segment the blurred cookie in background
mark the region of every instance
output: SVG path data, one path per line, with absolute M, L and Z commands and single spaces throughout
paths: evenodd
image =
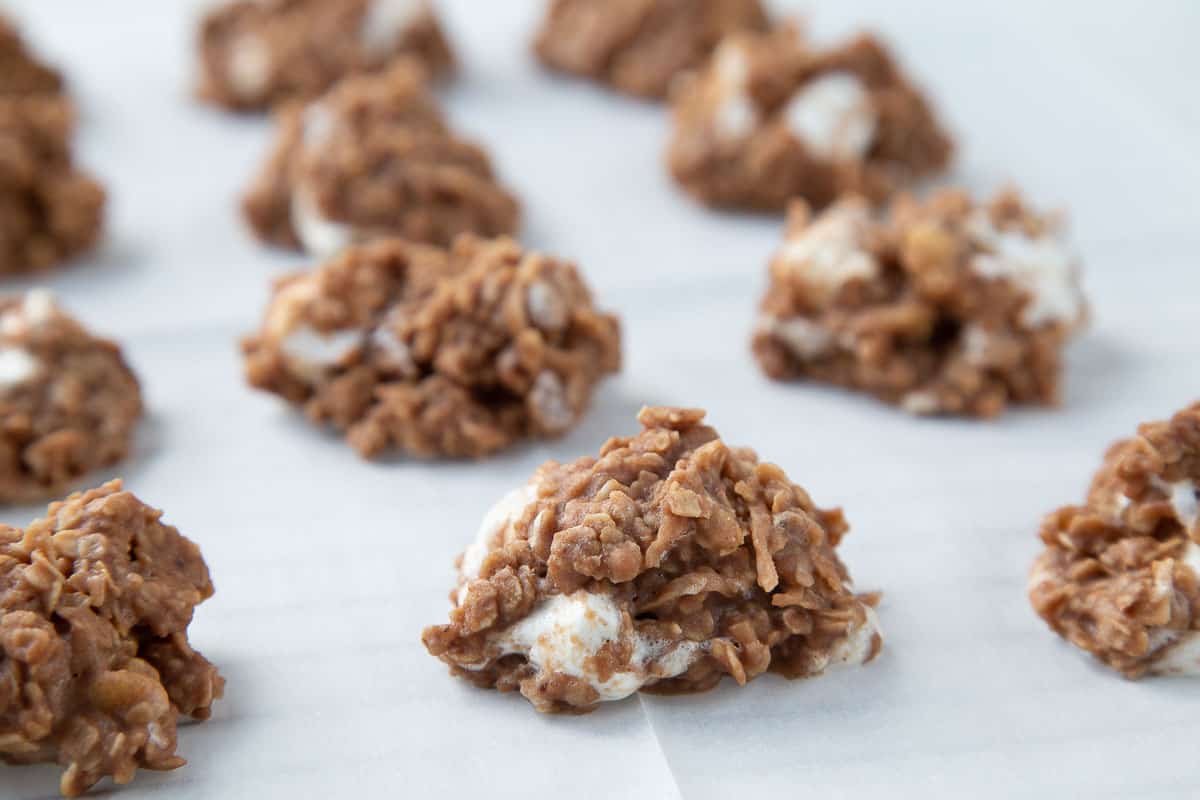
M 464 234 L 448 251 L 392 238 L 353 247 L 314 270 L 278 281 L 259 332 L 243 341 L 247 379 L 252 386 L 276 394 L 304 411 L 310 421 L 337 429 L 364 458 L 375 458 L 395 449 L 419 457 L 480 458 L 528 439 L 561 437 L 584 416 L 598 382 L 620 368 L 620 329 L 617 317 L 595 308 L 589 289 L 573 263 L 525 250 L 510 239 L 487 240 Z
M 738 33 L 723 41 L 703 73 L 682 87 L 674 104 L 674 130 L 667 157 L 670 172 L 684 189 L 701 202 L 716 207 L 782 212 L 791 200 L 801 198 L 817 209 L 846 193 L 856 193 L 878 204 L 913 181 L 940 173 L 950 162 L 954 146 L 923 93 L 910 83 L 887 48 L 872 35 L 863 35 L 830 50 L 809 45 L 796 25 L 783 25 L 768 33 Z
M 429 76 L 448 76 L 455 68 L 454 56 L 430 0 L 236 0 L 212 11 L 201 21 L 198 39 L 200 65 L 199 94 L 206 101 L 235 111 L 263 111 L 283 101 L 312 99 L 346 76 L 380 70 L 401 56 L 419 61 Z
M 1062 351 L 1087 320 L 1087 305 L 1079 283 L 1078 260 L 1066 240 L 1062 218 L 1036 213 L 1011 190 L 986 203 L 977 203 L 961 190 L 943 190 L 923 202 L 901 195 L 887 212 L 874 212 L 864 198 L 846 198 L 814 216 L 803 202 L 794 204 L 785 241 L 770 265 L 770 284 L 763 298 L 752 347 L 765 373 L 777 380 L 811 380 L 863 391 L 914 414 L 992 417 L 1017 404 L 1054 405 L 1061 396 Z
M 719 41 L 728 34 L 743 30 L 765 30 L 769 20 L 759 0 L 551 0 L 534 46 L 538 58 L 550 69 L 585 77 L 611 86 L 624 93 L 651 99 L 665 99 L 678 79 L 685 73 L 702 65 Z
M 485 150 L 452 132 L 438 105 L 423 83 L 419 66 L 405 60 L 382 73 L 344 80 L 320 99 L 305 106 L 291 105 L 278 114 L 278 132 L 271 154 L 243 198 L 243 213 L 257 236 L 267 242 L 325 257 L 355 243 L 382 237 L 397 237 L 446 246 L 463 232 L 492 237 L 517 231 L 521 210 L 515 197 L 499 184 Z

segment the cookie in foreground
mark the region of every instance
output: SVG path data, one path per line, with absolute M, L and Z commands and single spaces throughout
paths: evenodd
M 427 75 L 443 76 L 453 72 L 455 60 L 430 0 L 233 0 L 210 11 L 201 22 L 198 34 L 199 66 L 199 95 L 206 101 L 232 110 L 249 111 L 266 110 L 284 101 L 302 101 L 316 97 L 342 78 L 385 68 L 398 58 L 417 60 Z
M 318 256 L 329 256 L 354 243 L 391 236 L 446 246 L 461 232 L 493 237 L 515 232 L 521 214 L 516 198 L 499 184 L 486 151 L 452 132 L 414 64 L 405 61 L 380 74 L 347 79 L 307 106 L 290 106 L 277 116 L 278 133 L 271 154 L 244 196 L 243 215 L 261 240 L 280 246 L 301 249 Z
M 723 36 L 742 30 L 766 30 L 769 17 L 758 0 L 564 0 L 550 0 L 534 46 L 537 56 L 548 68 L 600 81 L 630 95 L 662 100 L 686 73 L 701 66 Z
M 1111 446 L 1092 482 L 1084 505 L 1060 508 L 1044 520 L 1039 534 L 1046 549 L 1037 557 L 1029 578 L 1029 597 L 1035 610 L 1057 634 L 1132 679 L 1147 674 L 1200 675 L 1200 402 L 1175 414 L 1170 420 L 1141 424 L 1135 436 Z
M 871 596 L 857 595 L 836 549 L 849 528 L 840 510 L 823 510 L 777 466 L 760 462 L 752 450 L 727 446 L 696 409 L 646 408 L 638 416 L 644 430 L 635 436 L 609 439 L 598 455 L 566 464 L 546 462 L 528 483 L 506 496 L 485 516 L 475 542 L 461 555 L 449 624 L 425 628 L 422 639 L 429 651 L 449 665 L 453 674 L 480 687 L 520 692 L 541 712 L 583 712 L 641 690 L 666 694 L 710 690 L 728 675 L 740 685 L 769 670 L 790 678 L 815 676 L 834 666 L 864 664 L 875 657 L 882 643 Z
M 225 686 L 215 667 L 189 645 L 187 631 L 195 607 L 214 593 L 209 573 L 197 546 L 160 520 L 161 513 L 138 500 L 117 481 L 51 504 L 45 515 L 23 530 L 0 525 L 0 758 L 17 765 L 51 761 L 65 767 L 59 786 L 64 796 L 76 797 L 106 776 L 121 784 L 131 782 L 138 768 L 172 770 L 185 764 L 177 750 L 177 720 L 181 714 L 204 720 Z
M 0 297 L 0 503 L 28 502 L 58 496 L 91 471 L 117 463 L 128 455 L 143 408 L 139 384 L 116 343 L 96 337 L 60 308 L 47 290 L 33 290 L 22 296 Z
M 746 33 L 730 36 L 719 46 L 702 75 L 685 86 L 673 103 L 674 131 L 667 155 L 668 168 L 679 184 L 698 200 L 712 206 L 779 212 L 797 197 L 820 209 L 846 193 L 860 194 L 877 204 L 916 180 L 941 172 L 951 160 L 954 146 L 924 95 L 908 79 L 887 48 L 875 37 L 864 34 L 838 47 L 823 49 L 808 44 L 794 26 L 781 26 L 767 33 Z
M 762 301 L 752 347 L 765 372 L 776 380 L 814 380 L 863 391 L 915 414 L 995 417 L 1011 404 L 1056 404 L 1060 396 L 1062 350 L 1086 320 L 1087 308 L 1079 283 L 1077 260 L 1067 243 L 1061 218 L 1036 213 L 1013 192 L 1004 192 L 985 205 L 974 202 L 964 191 L 944 190 L 923 201 L 901 196 L 886 213 L 875 213 L 863 199 L 847 198 L 814 216 L 803 203 L 793 205 L 785 241 L 770 265 L 770 285 Z
M 525 250 L 509 239 L 485 240 L 465 234 L 448 250 L 391 239 L 353 247 L 315 270 L 279 281 L 259 332 L 244 342 L 247 378 L 253 386 L 279 395 L 302 409 L 311 420 L 340 430 L 364 457 L 375 457 L 393 448 L 424 457 L 482 457 L 524 439 L 559 436 L 575 425 L 585 412 L 597 383 L 620 366 L 620 333 L 617 318 L 595 308 L 589 291 L 573 264 Z

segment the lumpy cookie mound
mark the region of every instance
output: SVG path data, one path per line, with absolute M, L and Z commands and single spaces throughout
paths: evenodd
M 142 503 L 116 481 L 50 505 L 46 515 L 23 530 L 0 525 L 0 757 L 13 764 L 55 762 L 66 768 L 59 785 L 64 796 L 76 797 L 107 775 L 122 785 L 131 781 L 138 767 L 168 771 L 186 763 L 176 753 L 178 715 L 207 719 L 213 701 L 221 696 L 224 682 L 215 668 L 188 644 L 187 631 L 195 607 L 214 593 L 209 573 L 196 545 L 159 520 L 162 513 Z
M 200 96 L 211 103 L 239 111 L 264 110 L 286 101 L 313 99 L 344 77 L 383 69 L 398 58 L 414 59 L 432 76 L 446 76 L 454 71 L 455 59 L 429 0 L 237 0 L 214 9 L 202 20 L 198 40 L 200 63 Z
M 651 99 L 664 99 L 684 73 L 700 67 L 723 36 L 742 30 L 766 30 L 769 20 L 759 0 L 552 0 L 535 42 L 535 52 L 547 67 L 609 84 L 622 92 Z
M 0 298 L 0 502 L 26 502 L 61 495 L 70 485 L 94 469 L 114 464 L 128 455 L 143 408 L 138 381 L 113 341 L 97 338 L 57 306 L 52 296 L 44 290 L 35 290 L 19 297 Z
M 58 71 L 38 60 L 27 48 L 18 30 L 12 22 L 0 14 L 0 97 L 24 96 L 43 94 L 57 95 L 63 90 L 63 81 Z
M 6 94 L 0 90 L 0 275 L 30 272 L 45 269 L 91 249 L 99 239 L 102 229 L 105 194 L 100 185 L 73 163 L 71 144 L 74 128 L 74 109 L 67 97 L 52 93 Z
M 668 165 L 676 180 L 696 198 L 708 205 L 780 212 L 797 197 L 819 208 L 850 192 L 880 203 L 904 185 L 942 170 L 950 162 L 953 146 L 923 95 L 909 82 L 883 44 L 870 35 L 862 35 L 837 48 L 823 50 L 807 46 L 795 26 L 782 26 L 768 33 L 736 33 L 722 43 L 699 78 L 688 83 L 674 103 L 674 132 L 668 153 Z
M 906 196 L 898 199 L 887 213 L 877 215 L 862 198 L 846 198 L 814 217 L 803 202 L 792 206 L 785 242 L 770 265 L 770 280 L 753 337 L 753 350 L 766 373 L 777 380 L 812 379 L 864 391 L 915 414 L 994 417 L 1011 404 L 1055 404 L 1060 395 L 1061 350 L 1086 321 L 1087 307 L 1079 285 L 1077 260 L 1066 243 L 1061 219 L 1031 211 L 1013 191 L 1002 193 L 986 205 L 976 205 L 964 192 L 946 189 L 922 203 Z
M 494 237 L 516 231 L 520 215 L 518 201 L 495 179 L 489 157 L 480 147 L 456 136 L 448 128 L 416 65 L 406 61 L 381 74 L 348 79 L 307 107 L 290 107 L 279 114 L 279 133 L 271 155 L 244 197 L 243 210 L 253 230 L 264 241 L 329 257 L 352 243 L 390 235 L 445 246 L 462 232 Z
M 1168 421 L 1140 425 L 1136 437 L 1118 442 L 1109 449 L 1082 506 L 1067 506 L 1050 514 L 1042 524 L 1040 536 L 1046 548 L 1034 563 L 1028 585 L 1033 607 L 1057 634 L 1133 679 L 1146 674 L 1200 675 L 1200 402 L 1181 411 Z
M 310 419 L 345 432 L 350 443 L 366 458 L 396 447 L 418 456 L 481 457 L 526 438 L 558 436 L 573 426 L 585 411 L 598 380 L 620 367 L 618 319 L 595 309 L 589 292 L 574 266 L 547 256 L 525 252 L 513 241 L 462 236 L 449 251 L 396 240 L 383 240 L 349 249 L 314 272 L 292 276 L 278 283 L 261 331 L 244 342 L 248 382 L 302 407 Z
M 882 645 L 871 596 L 856 595 L 836 549 L 848 529 L 841 510 L 822 510 L 776 466 L 760 462 L 752 450 L 728 447 L 695 409 L 646 408 L 638 415 L 644 431 L 632 437 L 609 439 L 597 457 L 542 465 L 530 482 L 507 496 L 485 517 L 476 540 L 461 557 L 449 625 L 427 627 L 422 638 L 429 651 L 450 665 L 452 673 L 481 687 L 520 691 L 540 712 L 589 711 L 602 701 L 622 699 L 636 691 L 683 693 L 710 690 L 727 674 L 741 684 L 769 670 L 791 678 L 814 676 L 835 665 L 867 663 Z

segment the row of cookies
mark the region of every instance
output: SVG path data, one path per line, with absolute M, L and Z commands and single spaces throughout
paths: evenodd
M 259 181 L 245 204 L 256 224 L 307 247 L 306 237 L 337 252 L 317 270 L 281 281 L 259 332 L 244 343 L 251 382 L 302 406 L 311 419 L 341 428 L 365 456 L 393 447 L 422 455 L 482 455 L 529 436 L 558 435 L 584 412 L 594 384 L 619 365 L 619 333 L 615 318 L 595 308 L 577 269 L 507 241 L 447 235 L 502 216 L 494 211 L 516 206 L 491 177 L 477 149 L 445 131 L 416 68 L 402 63 L 372 77 L 353 78 L 305 109 L 283 112 L 276 179 Z M 480 685 L 520 691 L 544 711 L 587 709 L 638 690 L 702 691 L 728 674 L 741 683 L 769 669 L 796 678 L 842 663 L 863 663 L 880 647 L 872 596 L 856 594 L 836 551 L 847 525 L 839 512 L 822 510 L 778 469 L 726 444 L 702 422 L 702 413 L 685 409 L 646 409 L 638 436 L 614 439 L 594 458 L 546 466 L 485 518 L 476 541 L 461 560 L 450 623 L 424 632 L 425 645 L 457 674 Z M 978 208 L 966 196 L 950 191 L 925 203 L 903 200 L 882 218 L 860 200 L 836 201 L 826 212 L 795 205 L 787 241 L 772 267 L 773 288 L 764 301 L 754 348 L 769 373 L 812 377 L 858 386 L 915 411 L 989 415 L 1010 402 L 1055 398 L 1060 344 L 1083 319 L 1083 307 L 1069 264 L 1046 292 L 1040 254 L 1053 243 L 1054 222 L 1029 212 L 1012 196 Z M 21 712 L 14 738 L 3 740 L 6 759 L 61 761 L 64 793 L 76 793 L 105 773 L 124 781 L 136 766 L 175 767 L 173 720 L 177 712 L 206 715 L 220 678 L 185 645 L 191 608 L 212 590 L 192 550 L 181 575 L 157 578 L 154 593 L 106 608 L 100 573 L 143 584 L 143 564 L 118 565 L 120 553 L 153 552 L 130 534 L 161 546 L 187 548 L 151 511 L 114 485 L 52 506 L 48 516 L 25 530 L 4 534 L 5 573 L 15 588 L 3 606 L 23 611 L 3 644 L 21 698 L 50 697 L 31 711 L 15 694 L 0 710 Z M 1046 522 L 1047 549 L 1034 576 L 1034 603 L 1069 638 L 1133 675 L 1178 657 L 1192 639 L 1190 610 L 1198 600 L 1187 535 L 1194 527 L 1195 410 L 1150 428 L 1113 453 L 1086 509 L 1063 510 Z M 778 99 L 731 114 L 755 121 L 742 133 L 761 142 L 701 171 L 694 192 L 721 201 L 757 185 L 738 173 L 798 137 L 779 133 L 782 119 L 813 119 L 815 111 L 782 112 Z M 119 645 L 73 683 L 54 670 L 83 640 L 47 621 L 102 618 Z M 726 86 L 731 68 L 714 66 L 693 84 L 696 106 L 725 119 L 724 101 L 709 103 L 712 85 Z M 359 30 L 382 7 L 422 4 L 348 3 L 325 31 Z M 639 83 L 635 45 L 621 68 L 581 68 L 631 89 Z M 368 179 L 394 162 L 408 196 L 375 191 Z M 43 295 L 12 302 L 22 318 L 60 319 Z M 186 599 L 169 625 L 139 617 L 177 595 Z M 554 3 L 551 20 L 576 20 L 586 3 Z M 827 86 L 816 93 L 835 109 L 847 92 Z M 445 172 L 448 162 L 479 181 L 453 194 L 465 182 Z M 862 139 L 861 104 L 843 128 Z M 865 167 L 844 172 L 865 195 Z M 425 202 L 449 194 L 464 210 Z M 295 29 L 266 26 L 294 45 Z M 1130 591 L 1145 592 L 1146 602 L 1125 603 Z M 305 3 L 278 3 L 280 15 Z

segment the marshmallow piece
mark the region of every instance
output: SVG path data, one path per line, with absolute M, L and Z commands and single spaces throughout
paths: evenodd
M 323 258 L 331 257 L 352 244 L 355 238 L 354 230 L 351 226 L 331 220 L 324 216 L 311 192 L 301 185 L 292 194 L 291 214 L 292 224 L 300 243 L 308 253 Z
M 272 56 L 270 50 L 259 35 L 251 33 L 243 33 L 232 41 L 228 53 L 228 79 L 233 92 L 242 99 L 254 100 L 267 89 L 270 81 L 272 68 Z
M 747 89 L 749 74 L 749 61 L 743 48 L 735 43 L 728 43 L 721 46 L 714 57 L 717 78 L 721 99 L 717 105 L 714 123 L 718 137 L 725 139 L 738 139 L 746 137 L 758 126 L 759 112 Z
M 25 349 L 20 347 L 0 347 L 0 389 L 9 389 L 24 383 L 35 376 L 39 368 L 39 360 Z
M 542 330 L 549 332 L 561 331 L 570 323 L 570 313 L 560 294 L 552 285 L 541 279 L 530 284 L 527 291 L 526 306 L 531 321 Z
M 1167 483 L 1160 478 L 1154 477 L 1150 480 L 1154 487 L 1166 494 L 1170 501 L 1175 517 L 1189 535 L 1197 529 L 1197 524 L 1200 520 L 1200 501 L 1197 488 L 1194 482 L 1190 480 L 1184 480 L 1172 483 Z M 1200 557 L 1200 548 L 1191 545 L 1195 550 L 1196 555 Z M 1200 558 L 1193 563 L 1200 566 Z M 1200 577 L 1200 569 L 1196 572 Z
M 819 77 L 803 87 L 789 102 L 783 112 L 783 119 L 792 134 L 802 142 L 811 154 L 826 161 L 860 160 L 869 150 L 873 141 L 878 122 L 869 93 L 858 78 L 847 72 L 834 72 Z
M 369 51 L 381 54 L 386 54 L 397 45 L 399 39 L 421 19 L 429 10 L 426 0 L 369 0 L 361 29 L 361 38 L 364 45 Z
M 799 317 L 783 320 L 771 315 L 761 315 L 757 324 L 758 331 L 772 336 L 782 343 L 796 355 L 801 358 L 817 358 L 830 352 L 835 348 L 836 342 L 834 336 L 827 330 L 816 323 L 804 317 Z
M 789 238 L 779 254 L 780 260 L 807 284 L 822 291 L 826 298 L 846 283 L 854 279 L 871 280 L 877 276 L 880 268 L 874 256 L 863 247 L 863 240 L 871 221 L 870 209 L 862 202 L 847 201 L 833 206 L 806 228 Z
M 290 364 L 304 377 L 314 380 L 327 370 L 342 364 L 358 350 L 361 344 L 362 334 L 357 330 L 338 331 L 328 334 L 323 334 L 306 325 L 302 325 L 289 334 L 280 344 L 281 349 Z
M 467 583 L 479 577 L 481 567 L 488 553 L 501 543 L 505 533 L 513 523 L 521 517 L 528 505 L 536 501 L 538 494 L 538 485 L 534 481 L 508 493 L 486 513 L 477 532 L 476 538 L 464 552 L 460 561 L 459 572 L 461 584 L 460 595 L 463 595 Z
M 654 643 L 647 642 L 634 631 L 611 598 L 606 595 L 581 590 L 569 595 L 554 595 L 545 599 L 534 611 L 494 639 L 503 654 L 521 654 L 541 672 L 554 672 L 586 679 L 596 691 L 601 701 L 616 701 L 631 695 L 652 679 L 674 677 L 686 671 L 699 651 L 695 646 L 683 645 L 660 655 Z M 633 637 L 632 670 L 613 674 L 606 680 L 600 680 L 590 662 L 606 644 L 627 637 Z
M 969 266 L 982 277 L 1010 280 L 1030 295 L 1030 300 L 1021 313 L 1021 322 L 1030 329 L 1046 324 L 1077 325 L 1083 317 L 1084 300 L 1078 284 L 1078 265 L 1075 257 L 1058 237 L 1048 233 L 1035 238 L 1018 231 L 999 231 L 985 211 L 977 210 L 967 222 L 968 230 L 977 243 L 990 252 L 975 255 Z
M 543 370 L 536 378 L 528 398 L 536 414 L 537 419 L 548 433 L 557 433 L 567 430 L 574 422 L 576 416 L 567 399 L 565 387 L 557 374 L 549 370 Z

